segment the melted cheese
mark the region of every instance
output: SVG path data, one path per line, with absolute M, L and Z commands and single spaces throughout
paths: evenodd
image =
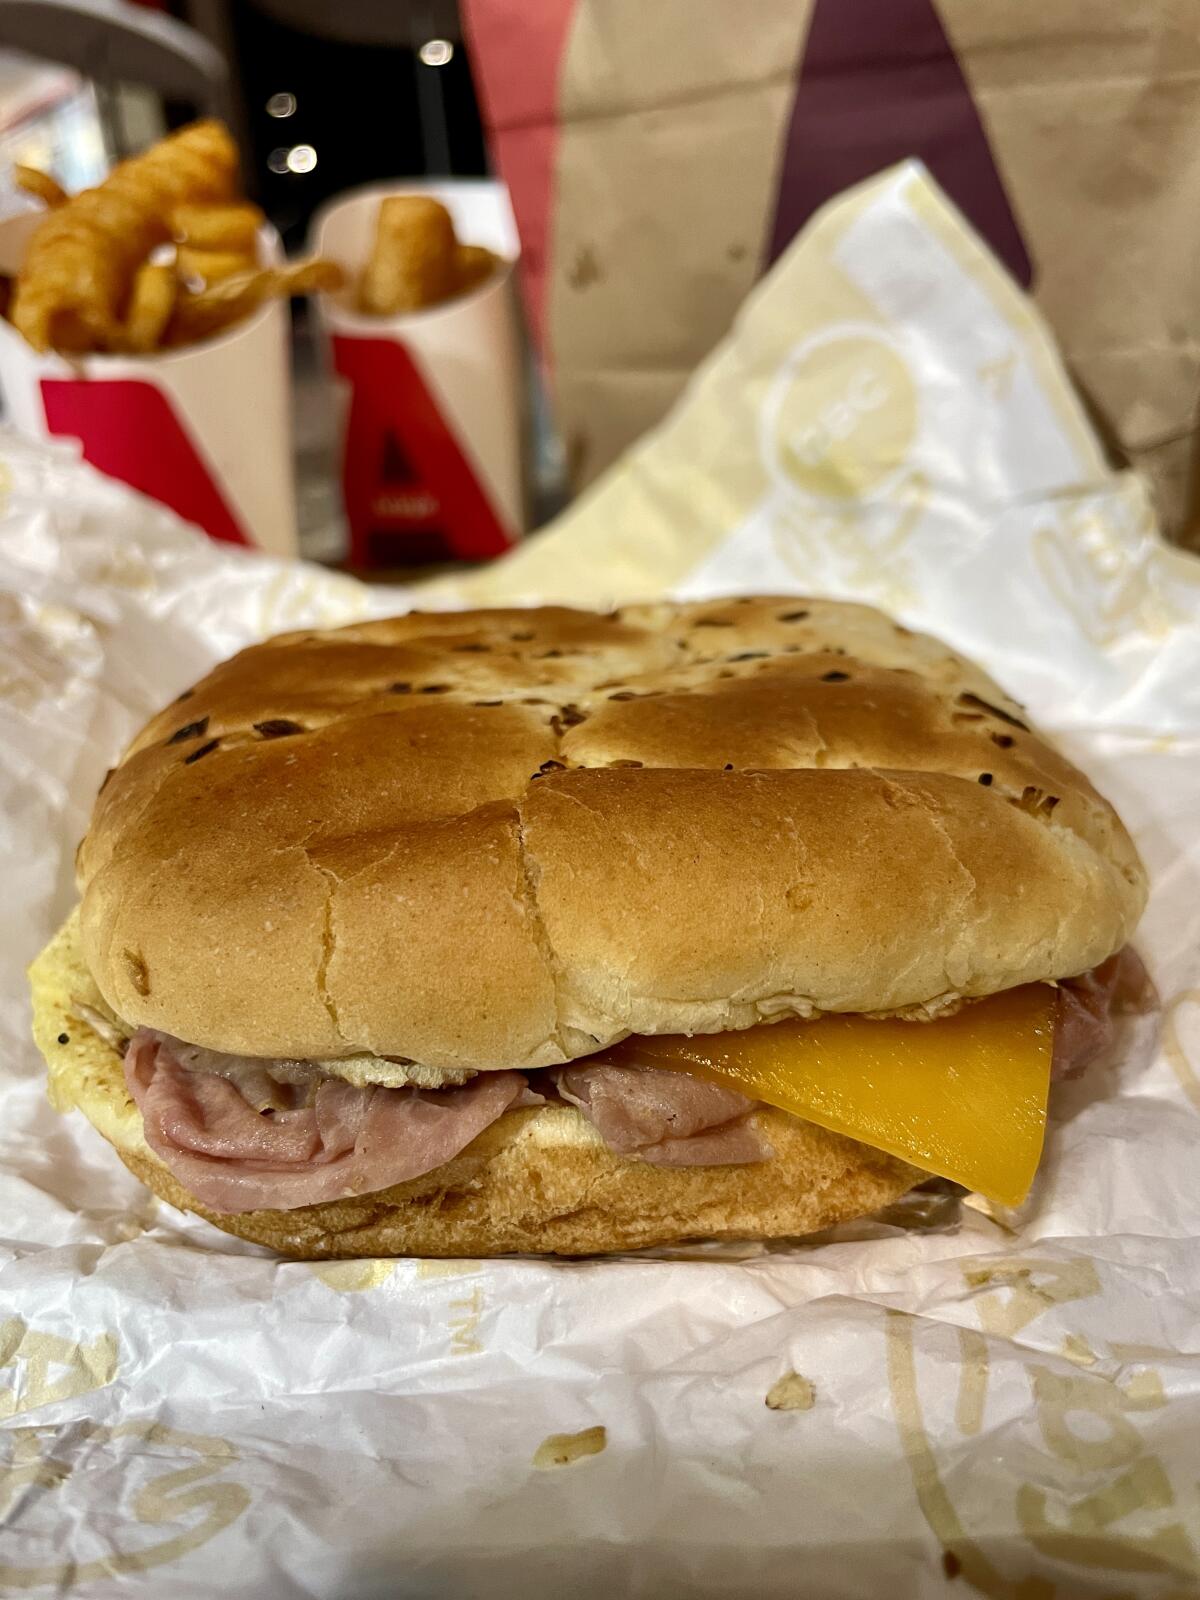
M 1045 985 L 1029 985 L 967 1006 L 951 1017 L 923 1023 L 839 1015 L 759 1026 L 744 1031 L 702 1036 L 638 1037 L 611 1054 L 654 1066 L 681 1070 L 713 1080 L 978 1191 L 1000 1204 L 1017 1205 L 1028 1193 L 1042 1150 L 1053 1046 L 1054 991 Z

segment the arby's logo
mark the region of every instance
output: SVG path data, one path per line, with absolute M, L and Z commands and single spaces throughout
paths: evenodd
M 343 491 L 355 565 L 382 566 L 449 559 L 482 560 L 505 551 L 513 540 L 407 349 L 395 341 L 335 336 L 332 340 L 335 370 L 349 383 L 351 391 L 343 466 Z
M 49 433 L 79 439 L 85 459 L 99 470 L 162 503 L 218 541 L 246 545 L 252 542 L 166 393 L 154 385 L 139 379 L 80 378 L 42 379 L 39 384 Z

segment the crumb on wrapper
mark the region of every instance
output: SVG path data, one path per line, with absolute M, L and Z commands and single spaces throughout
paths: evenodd
M 765 1405 L 772 1410 L 807 1411 L 813 1407 L 815 1400 L 815 1387 L 811 1381 L 794 1371 L 789 1371 L 773 1384 L 765 1398 Z
M 603 1426 L 596 1426 L 571 1434 L 552 1434 L 542 1441 L 534 1455 L 532 1464 L 536 1469 L 546 1470 L 569 1465 L 586 1457 L 599 1454 L 605 1449 L 607 1441 L 607 1429 Z

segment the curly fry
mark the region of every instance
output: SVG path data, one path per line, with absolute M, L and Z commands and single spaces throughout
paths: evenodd
M 17 162 L 13 168 L 14 180 L 18 188 L 42 200 L 47 209 L 57 209 L 67 202 L 70 197 L 54 177 L 40 170 Z
M 215 205 L 184 202 L 173 209 L 171 216 L 172 232 L 181 243 L 198 249 L 254 255 L 258 234 L 265 221 L 264 212 L 249 202 Z
M 254 270 L 258 264 L 254 255 L 236 251 L 223 251 L 180 244 L 176 250 L 175 266 L 178 275 L 182 280 L 198 279 L 209 285 L 239 273 Z
M 119 164 L 99 187 L 76 195 L 46 217 L 32 236 L 16 283 L 12 322 L 36 350 L 55 348 L 69 353 L 119 347 L 122 339 L 120 312 L 136 269 L 154 247 L 169 238 L 171 211 L 184 200 L 223 201 L 233 197 L 237 173 L 237 149 L 223 124 L 210 120 L 192 124 L 138 156 Z
M 122 345 L 130 353 L 149 353 L 159 345 L 173 313 L 178 292 L 178 285 L 174 270 L 171 265 L 146 262 L 137 270 L 126 314 Z
M 478 287 L 492 275 L 499 263 L 499 257 L 486 247 L 464 244 L 458 244 L 455 255 L 455 286 L 457 294 L 465 294 Z
M 359 309 L 366 313 L 383 316 L 423 309 L 445 300 L 455 292 L 455 230 L 448 210 L 436 200 L 422 194 L 389 196 L 380 203 L 372 249 L 360 276 L 357 292 Z
M 173 346 L 192 343 L 211 337 L 249 316 L 269 298 L 299 295 L 340 288 L 344 282 L 344 273 L 336 263 L 322 258 L 314 258 L 307 261 L 232 275 L 207 285 L 201 291 L 181 296 L 168 332 L 168 342 Z
M 298 296 L 321 291 L 333 291 L 344 287 L 346 276 L 342 268 L 334 261 L 324 258 L 316 257 L 307 261 L 292 263 L 273 271 L 273 283 L 270 292 L 277 295 Z

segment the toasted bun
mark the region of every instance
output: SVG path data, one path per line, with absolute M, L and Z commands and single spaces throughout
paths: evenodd
M 366 1196 L 289 1211 L 259 1211 L 236 1215 L 214 1213 L 191 1197 L 144 1141 L 140 1114 L 127 1091 L 119 1052 L 80 1015 L 79 1006 L 105 1011 L 83 957 L 74 915 L 31 968 L 35 1036 L 49 1066 L 52 1099 L 61 1108 L 79 1107 L 137 1177 L 169 1204 L 200 1214 L 218 1227 L 296 1258 L 487 1255 L 516 1251 L 582 1254 L 641 1248 L 691 1238 L 770 1238 L 802 1235 L 886 1205 L 926 1176 L 887 1155 L 770 1108 L 757 1114 L 776 1151 L 774 1160 L 749 1166 L 664 1169 L 624 1160 L 610 1153 L 582 1116 L 569 1106 L 508 1113 L 450 1163 L 423 1178 Z
M 1023 710 L 967 660 L 866 608 L 826 600 L 762 599 L 637 606 L 609 616 L 559 609 L 412 615 L 333 631 L 287 635 L 239 653 L 148 724 L 104 787 L 79 855 L 84 954 L 104 997 L 120 1016 L 222 1051 L 317 1058 L 365 1050 L 443 1068 L 531 1068 L 581 1056 L 633 1032 L 712 1032 L 821 1011 L 936 1013 L 961 999 L 1086 971 L 1126 943 L 1144 904 L 1145 874 L 1120 820 L 1084 777 L 1029 727 Z

